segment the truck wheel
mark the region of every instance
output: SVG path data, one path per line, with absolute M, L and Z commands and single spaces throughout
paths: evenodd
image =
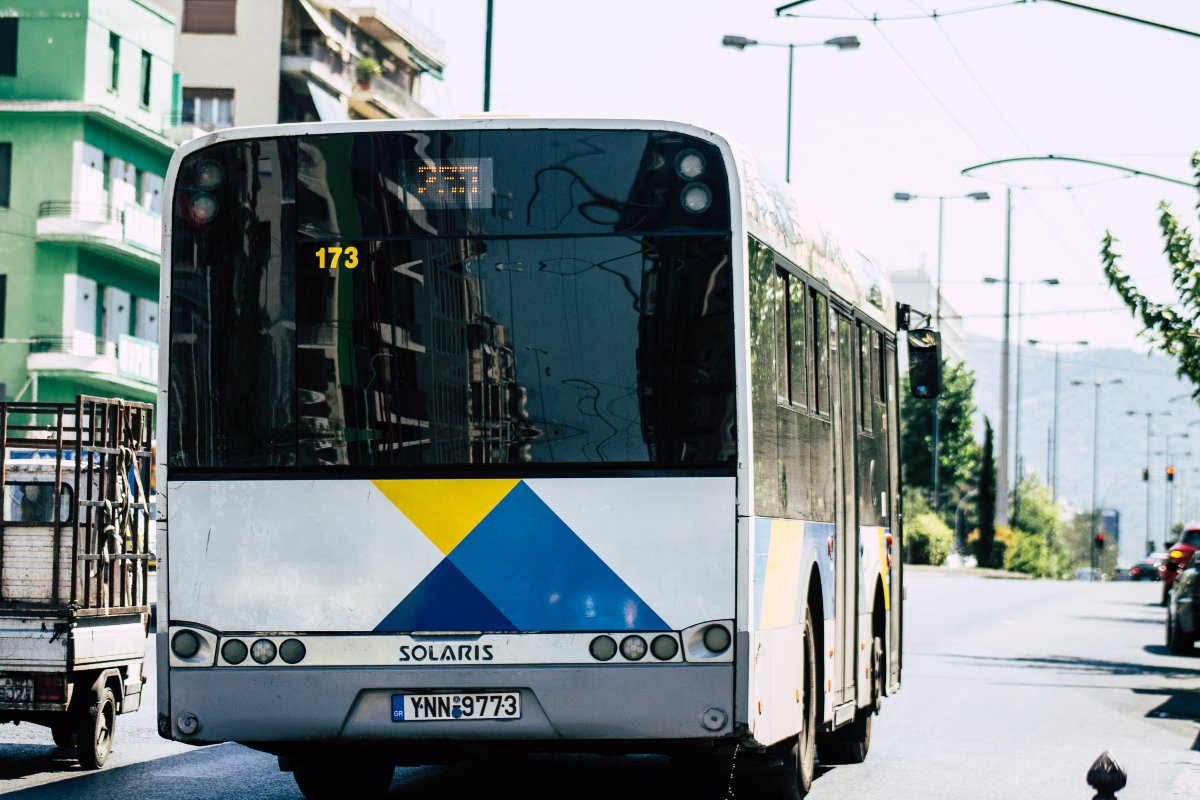
M 79 763 L 84 770 L 96 770 L 104 766 L 111 752 L 115 725 L 116 708 L 114 694 L 110 688 L 105 687 L 101 692 L 97 703 L 85 709 L 77 718 L 76 737 Z
M 295 766 L 293 777 L 304 797 L 310 800 L 340 800 L 347 797 L 360 798 L 381 798 L 391 785 L 395 769 L 390 763 L 373 761 L 345 761 L 341 762 L 321 762 Z
M 53 740 L 56 746 L 63 749 L 73 749 L 76 745 L 75 727 L 69 722 L 60 722 L 53 724 L 50 728 Z

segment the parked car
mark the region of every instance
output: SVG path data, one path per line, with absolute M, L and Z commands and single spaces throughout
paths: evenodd
M 1194 654 L 1197 635 L 1200 630 L 1200 560 L 1179 573 L 1168 599 L 1166 623 L 1166 643 L 1171 653 L 1178 655 Z
M 1163 563 L 1167 555 L 1167 551 L 1156 551 L 1149 556 L 1141 560 L 1132 566 L 1130 570 L 1130 579 L 1136 581 L 1162 581 Z
M 1190 527 L 1185 529 L 1179 540 L 1168 548 L 1166 557 L 1163 562 L 1164 569 L 1162 573 L 1163 587 L 1161 605 L 1167 605 L 1168 597 L 1172 584 L 1181 571 L 1187 568 L 1200 544 L 1200 527 Z

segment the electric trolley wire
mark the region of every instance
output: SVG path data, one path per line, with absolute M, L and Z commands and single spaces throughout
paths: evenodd
M 927 93 L 967 138 L 986 156 L 991 159 L 990 151 L 983 144 L 954 113 L 916 69 L 882 28 L 875 26 L 876 31 L 901 62 Z M 1035 213 L 1041 220 L 1046 229 L 1058 242 L 1067 256 L 1080 268 L 1086 270 L 1087 266 L 1080 260 L 1076 252 L 1065 240 L 1055 226 L 1051 225 L 1045 213 L 1031 195 L 1025 195 Z M 856 21 L 871 21 L 851 0 L 844 0 L 845 4 L 860 16 Z M 1000 167 L 1001 172 L 1009 178 L 1008 187 L 1017 184 L 1004 167 Z

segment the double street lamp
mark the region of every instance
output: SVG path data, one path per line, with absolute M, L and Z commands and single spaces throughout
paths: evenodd
M 893 199 L 899 202 L 909 202 L 915 200 L 938 200 L 938 236 L 934 307 L 935 320 L 934 325 L 936 330 L 941 330 L 942 280 L 944 213 L 945 200 L 967 199 L 981 202 L 991 199 L 986 190 L 962 195 L 919 195 L 906 192 L 894 192 Z M 931 465 L 931 506 L 936 511 L 939 506 L 939 472 L 940 428 L 940 400 L 935 397 L 933 411 L 933 441 Z
M 861 44 L 857 36 L 841 36 L 822 41 L 802 42 L 768 42 L 735 35 L 725 35 L 722 39 L 722 46 L 741 51 L 753 46 L 784 47 L 788 48 L 788 78 L 787 83 L 785 181 L 790 182 L 790 171 L 792 138 L 793 66 L 795 49 L 821 46 L 832 47 L 840 51 L 857 49 Z

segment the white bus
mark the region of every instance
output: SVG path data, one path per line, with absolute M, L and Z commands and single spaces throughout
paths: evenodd
M 717 134 L 677 123 L 522 119 L 359 122 L 221 131 L 186 144 L 174 156 L 166 183 L 170 204 L 161 291 L 164 413 L 160 415 L 159 730 L 164 737 L 193 744 L 234 741 L 275 754 L 308 798 L 382 794 L 396 765 L 446 762 L 494 747 L 669 754 L 728 773 L 732 760 L 761 796 L 797 797 L 809 791 L 817 748 L 823 762 L 864 759 L 880 698 L 900 688 L 902 575 L 897 442 L 896 309 L 883 274 Z

